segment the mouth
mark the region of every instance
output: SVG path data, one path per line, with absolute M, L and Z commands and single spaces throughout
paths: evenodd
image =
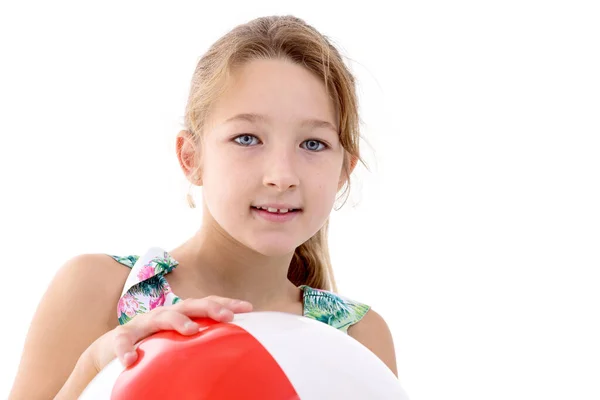
M 285 208 L 281 206 L 276 207 L 262 206 L 251 206 L 252 209 L 260 211 L 265 211 L 272 214 L 285 214 L 296 213 L 302 211 L 302 209 L 300 208 L 292 208 L 288 206 L 289 208 Z

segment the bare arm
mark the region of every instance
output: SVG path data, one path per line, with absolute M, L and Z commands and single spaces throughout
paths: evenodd
M 58 272 L 49 286 L 40 303 L 31 323 L 26 339 L 20 364 L 10 396 L 9 400 L 26 399 L 51 399 L 56 395 L 67 380 L 81 356 L 89 345 L 106 332 L 118 325 L 116 309 L 121 290 L 129 271 L 127 268 L 118 264 L 105 255 L 97 254 L 88 254 L 75 257 L 67 262 Z M 93 373 L 93 365 L 83 365 L 78 365 L 78 373 L 83 375 Z
M 371 309 L 367 313 L 359 322 L 349 328 L 348 334 L 360 342 L 368 348 L 384 362 L 397 377 L 398 375 L 397 368 L 394 345 L 391 333 L 387 324 L 381 316 Z
M 82 255 L 66 263 L 57 274 L 43 298 L 33 319 L 26 341 L 20 366 L 9 400 L 26 399 L 44 399 L 69 400 L 77 398 L 100 370 L 116 357 L 125 365 L 131 365 L 138 356 L 134 346 L 140 340 L 160 330 L 175 330 L 184 335 L 191 335 L 198 332 L 199 326 L 190 318 L 197 317 L 208 317 L 218 321 L 231 321 L 236 313 L 252 311 L 252 305 L 246 302 L 214 296 L 209 296 L 202 299 L 187 299 L 174 305 L 160 307 L 136 317 L 126 325 L 119 326 L 116 309 L 123 285 L 130 271 L 105 255 Z

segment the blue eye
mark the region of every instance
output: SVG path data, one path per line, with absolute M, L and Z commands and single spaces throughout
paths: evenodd
M 243 135 L 241 135 L 234 138 L 234 141 L 243 146 L 250 146 L 254 144 L 258 144 L 255 142 L 258 142 L 258 138 L 255 136 L 247 134 Z
M 314 151 L 319 151 L 323 150 L 327 146 L 322 142 L 318 140 L 312 139 L 306 141 L 302 143 L 307 150 Z

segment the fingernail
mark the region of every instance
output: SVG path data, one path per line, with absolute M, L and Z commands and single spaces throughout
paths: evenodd
M 192 328 L 196 329 L 197 325 L 195 322 L 191 321 L 187 321 L 184 325 L 184 328 L 187 330 Z
M 227 309 L 222 309 L 219 311 L 219 315 L 221 316 L 225 316 L 229 314 L 231 312 Z
M 137 354 L 135 351 L 132 351 L 125 353 L 123 357 L 122 364 L 126 367 L 130 365 L 133 361 L 135 361 Z

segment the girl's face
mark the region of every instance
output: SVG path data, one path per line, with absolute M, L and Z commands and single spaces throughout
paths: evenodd
M 237 69 L 211 112 L 201 149 L 201 174 L 205 206 L 214 220 L 232 237 L 249 248 L 268 256 L 279 256 L 291 253 L 320 229 L 328 218 L 344 176 L 343 171 L 344 150 L 339 141 L 337 124 L 333 104 L 326 94 L 324 84 L 303 67 L 284 60 L 254 60 Z

